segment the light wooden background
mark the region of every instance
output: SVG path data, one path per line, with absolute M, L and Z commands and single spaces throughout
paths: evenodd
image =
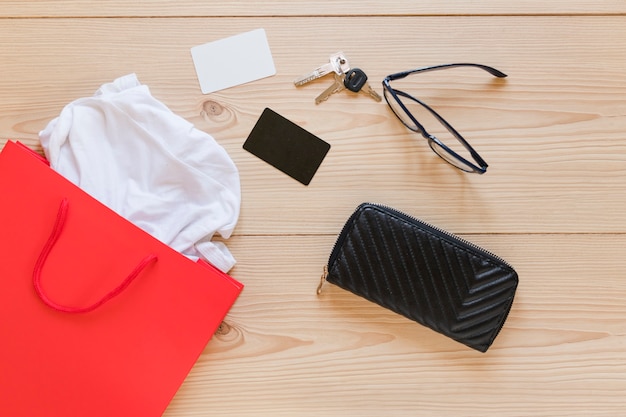
M 39 150 L 38 133 L 69 101 L 92 94 L 101 84 L 134 71 L 158 99 L 214 137 L 225 147 L 240 169 L 243 196 L 240 221 L 234 237 L 227 242 L 239 262 L 231 273 L 247 286 L 229 314 L 221 332 L 212 339 L 164 416 L 620 416 L 626 414 L 626 133 L 626 2 L 617 0 L 497 1 L 306 1 L 292 0 L 222 2 L 212 1 L 0 1 L 0 145 L 13 138 Z M 508 260 L 519 272 L 520 285 L 509 319 L 489 352 L 483 355 L 328 284 L 320 298 L 314 294 L 320 273 L 345 218 L 364 200 L 390 205 L 474 241 Z M 316 107 L 313 98 L 327 86 L 327 80 L 296 89 L 291 82 L 342 49 L 353 64 L 366 70 L 376 90 L 386 74 L 427 65 L 456 62 L 475 62 L 491 65 L 509 74 L 507 81 L 495 83 L 483 72 L 455 70 L 411 78 L 407 88 L 437 108 L 460 130 L 491 165 L 484 177 L 457 172 L 433 155 L 426 142 L 399 123 L 385 104 L 345 92 Z M 266 30 L 278 72 L 276 76 L 205 96 L 200 92 L 189 52 L 190 47 L 260 27 Z M 332 144 L 332 149 L 309 187 L 304 187 L 240 148 L 264 107 L 270 107 Z

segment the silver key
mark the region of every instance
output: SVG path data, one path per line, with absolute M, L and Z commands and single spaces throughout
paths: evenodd
M 329 57 L 329 62 L 317 68 L 310 73 L 299 78 L 294 81 L 295 86 L 300 86 L 331 73 L 339 74 L 340 75 L 346 72 L 350 69 L 348 61 L 343 52 L 339 52 Z
M 316 98 L 315 101 L 316 104 L 320 104 L 321 102 L 325 101 L 333 94 L 341 91 L 345 89 L 344 81 L 345 75 L 341 75 L 334 73 L 334 80 L 333 84 L 329 87 Z
M 369 96 L 373 99 L 378 102 L 382 101 L 382 98 L 371 86 L 368 81 L 361 89 L 359 92 L 365 94 Z

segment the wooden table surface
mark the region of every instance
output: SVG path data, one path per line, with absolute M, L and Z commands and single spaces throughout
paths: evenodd
M 37 133 L 72 100 L 92 95 L 100 85 L 133 71 L 158 99 L 224 145 L 241 172 L 242 211 L 234 236 L 226 242 L 239 262 L 230 273 L 246 285 L 220 332 L 209 343 L 164 416 L 626 416 L 626 118 L 626 3 L 617 0 L 489 1 L 329 1 L 308 2 L 295 0 L 221 2 L 175 1 L 4 1 L 0 1 L 0 145 L 16 139 L 41 152 Z M 500 255 L 515 267 L 521 279 L 510 316 L 491 349 L 483 355 L 329 284 L 319 298 L 314 290 L 341 225 L 357 205 L 365 200 L 389 205 L 456 233 Z M 491 165 L 484 176 L 459 173 L 437 157 L 420 136 L 403 127 L 385 103 L 343 92 L 316 106 L 313 99 L 329 84 L 328 78 L 297 89 L 291 81 L 325 61 L 329 54 L 340 50 L 368 73 L 372 85 L 382 94 L 381 81 L 388 74 L 423 66 L 456 62 L 489 64 L 509 74 L 505 82 L 495 82 L 483 72 L 455 70 L 412 77 L 408 89 L 438 110 L 461 132 Z M 206 95 L 201 94 L 190 55 L 190 47 L 258 28 L 265 28 L 277 70 L 276 76 Z M 330 143 L 332 148 L 310 185 L 304 186 L 244 151 L 241 146 L 265 107 L 271 108 Z

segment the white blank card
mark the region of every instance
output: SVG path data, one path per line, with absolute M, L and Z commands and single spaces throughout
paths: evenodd
M 202 93 L 206 94 L 263 78 L 275 75 L 276 71 L 264 28 L 255 30 L 190 48 Z

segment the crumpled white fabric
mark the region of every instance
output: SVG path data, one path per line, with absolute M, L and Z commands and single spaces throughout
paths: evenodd
M 103 86 L 91 97 L 79 99 L 67 105 L 58 117 L 51 121 L 39 135 L 42 146 L 52 168 L 120 215 L 169 246 L 194 260 L 202 257 L 224 272 L 231 269 L 235 261 L 225 244 L 211 240 L 216 233 L 226 239 L 231 235 L 239 217 L 241 199 L 239 173 L 234 163 L 224 149 L 208 134 L 197 129 L 153 97 L 147 86 L 140 84 L 135 74 L 129 74 Z

